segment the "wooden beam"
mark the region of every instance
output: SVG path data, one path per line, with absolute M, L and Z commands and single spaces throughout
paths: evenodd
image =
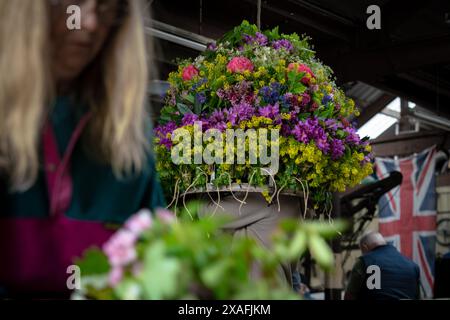
M 381 96 L 371 104 L 367 107 L 363 109 L 360 116 L 356 119 L 359 127 L 363 126 L 366 123 L 374 116 L 378 113 L 382 111 L 386 106 L 396 98 L 395 96 L 387 93 Z
M 434 145 L 440 146 L 446 149 L 450 148 L 449 132 L 442 132 L 436 131 L 428 133 L 421 132 L 409 134 L 401 134 L 393 137 L 378 139 L 371 141 L 372 148 L 374 156 L 380 157 L 405 156 L 420 152 Z
M 299 3 L 291 1 L 277 1 L 276 4 L 272 5 L 265 2 L 262 3 L 262 9 L 269 13 L 277 15 L 285 19 L 290 20 L 302 26 L 328 36 L 351 44 L 354 40 L 354 25 L 344 24 L 340 21 L 332 20 L 323 18 L 316 12 L 305 7 L 299 7 Z M 256 0 L 244 0 L 244 2 L 251 3 L 256 6 Z
M 422 86 L 419 86 L 415 84 L 397 77 L 387 77 L 381 81 L 369 82 L 368 83 L 389 93 L 402 97 L 419 105 L 443 117 L 450 118 L 450 109 L 447 108 L 450 104 L 450 98 L 433 90 L 429 90 Z
M 450 35 L 417 41 L 406 42 L 382 48 L 372 50 L 356 52 L 349 54 L 332 53 L 334 56 L 327 56 L 326 61 L 333 66 L 334 70 L 340 81 L 346 82 L 359 80 L 365 82 L 379 80 L 386 76 L 400 73 L 415 69 L 443 63 L 450 63 Z

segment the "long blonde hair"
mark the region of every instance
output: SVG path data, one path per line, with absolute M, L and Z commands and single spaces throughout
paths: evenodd
M 54 88 L 50 80 L 49 41 L 49 13 L 48 2 L 44 0 L 0 0 L 0 173 L 7 176 L 10 189 L 17 191 L 26 190 L 36 181 L 40 165 L 39 160 L 39 151 L 40 135 Z M 148 64 L 149 42 L 145 35 L 144 23 L 147 19 L 143 0 L 128 1 L 128 13 L 123 22 L 111 35 L 98 57 L 80 77 L 78 99 L 90 107 L 93 115 L 90 121 L 84 137 L 85 144 L 90 153 L 112 166 L 115 173 L 119 178 L 123 174 L 139 172 L 145 168 L 149 142 L 146 134 L 148 117 L 145 99 L 148 82 Z

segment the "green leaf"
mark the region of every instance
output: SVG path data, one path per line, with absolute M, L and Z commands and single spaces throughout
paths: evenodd
M 198 98 L 195 99 L 194 108 L 194 113 L 198 115 L 200 115 L 202 110 L 202 106 L 201 103 L 200 103 Z
M 194 95 L 190 94 L 186 96 L 185 99 L 192 104 L 196 103 L 195 102 L 195 98 Z
M 330 270 L 333 265 L 334 258 L 331 250 L 326 241 L 317 234 L 311 233 L 309 241 L 309 247 L 311 254 L 320 266 L 326 270 Z
M 181 271 L 180 261 L 172 257 L 165 256 L 165 245 L 162 241 L 158 241 L 148 248 L 144 257 L 144 268 L 141 277 L 146 299 L 155 300 L 160 300 L 166 298 L 170 298 L 176 294 L 177 290 L 177 280 Z
M 289 253 L 292 258 L 299 258 L 304 251 L 306 250 L 307 244 L 307 233 L 302 230 L 297 232 L 292 240 L 292 241 L 289 248 Z
M 177 107 L 180 113 L 183 115 L 190 113 L 192 113 L 192 110 L 186 105 L 182 103 L 177 103 Z
M 339 233 L 345 231 L 346 227 L 347 227 L 347 223 L 341 220 L 337 220 L 332 223 L 333 224 L 327 223 L 310 223 L 307 227 L 310 232 L 318 234 L 324 238 L 329 239 L 333 238 L 339 235 Z
M 201 278 L 205 285 L 211 288 L 213 288 L 217 286 L 221 283 L 226 279 L 227 271 L 230 265 L 230 261 L 227 259 L 222 259 L 207 266 L 201 273 Z
M 114 289 L 114 291 L 118 298 L 122 300 L 136 300 L 140 299 L 142 292 L 142 291 L 141 287 L 137 281 L 129 279 L 127 279 L 121 282 L 120 282 L 118 286 Z
M 86 276 L 104 274 L 109 272 L 110 268 L 108 260 L 106 256 L 100 249 L 96 248 L 91 248 L 86 251 L 81 259 L 75 259 L 75 264 L 80 268 L 82 276 Z
M 342 129 L 338 129 L 336 132 L 336 137 L 340 139 L 344 139 L 346 136 L 345 130 L 344 132 Z

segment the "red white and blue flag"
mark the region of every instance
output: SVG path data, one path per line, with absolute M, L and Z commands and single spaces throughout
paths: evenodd
M 436 202 L 435 179 L 435 169 L 436 149 L 434 147 L 415 155 L 405 158 L 376 158 L 375 162 L 377 178 L 386 178 L 392 170 L 401 172 L 403 176 L 402 184 L 384 195 L 379 202 L 379 232 L 404 255 L 417 263 L 421 271 L 421 285 L 423 297 L 432 297 L 433 293 L 436 229 Z

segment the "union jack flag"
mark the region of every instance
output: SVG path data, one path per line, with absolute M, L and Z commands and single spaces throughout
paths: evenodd
M 385 178 L 391 171 L 400 171 L 403 176 L 402 184 L 384 195 L 379 202 L 379 229 L 381 234 L 405 256 L 411 259 L 419 265 L 421 272 L 421 279 L 422 296 L 431 298 L 433 294 L 436 228 L 436 202 L 435 179 L 435 170 L 436 148 L 434 147 L 415 155 L 405 158 L 375 158 L 375 170 L 378 178 Z

